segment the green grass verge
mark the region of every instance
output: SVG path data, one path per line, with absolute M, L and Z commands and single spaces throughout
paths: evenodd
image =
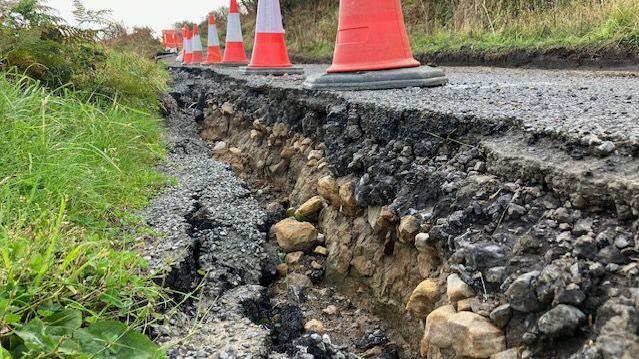
M 538 13 L 532 12 L 515 19 L 508 19 L 495 24 L 493 28 L 468 29 L 453 31 L 443 26 L 427 33 L 417 26 L 411 34 L 411 41 L 414 51 L 418 53 L 453 52 L 463 50 L 475 50 L 499 53 L 516 50 L 540 50 L 562 48 L 589 51 L 595 51 L 606 47 L 639 50 L 639 2 L 620 1 L 617 5 L 599 9 L 595 12 L 591 8 L 584 6 L 557 9 L 551 12 Z
M 131 348 L 140 347 L 139 357 L 161 357 L 162 353 L 143 337 L 136 337 L 131 328 L 141 330 L 152 320 L 157 304 L 164 299 L 162 289 L 141 273 L 146 263 L 134 252 L 135 240 L 122 233 L 119 229 L 132 210 L 139 209 L 166 179 L 153 168 L 163 156 L 162 126 L 157 114 L 157 91 L 166 81 L 166 72 L 149 63 L 123 62 L 130 56 L 113 54 L 110 69 L 97 77 L 113 84 L 113 98 L 99 97 L 89 91 L 79 93 L 67 88 L 51 91 L 25 76 L 10 72 L 0 73 L 0 234 L 0 344 L 18 357 L 106 357 L 110 355 L 132 355 Z M 93 337 L 102 331 L 111 336 L 108 340 Z M 127 327 L 108 320 L 128 323 Z M 128 107 L 122 102 L 137 106 Z

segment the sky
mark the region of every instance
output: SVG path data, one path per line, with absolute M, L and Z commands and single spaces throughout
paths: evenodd
M 228 6 L 228 0 L 189 0 L 169 1 L 147 0 L 82 0 L 85 7 L 94 10 L 109 9 L 113 11 L 113 20 L 124 23 L 124 25 L 130 28 L 134 26 L 148 26 L 154 29 L 159 36 L 162 29 L 171 28 L 173 23 L 183 20 L 200 21 L 206 17 L 209 11 L 214 10 L 222 6 Z M 73 16 L 71 12 L 73 9 L 73 0 L 47 0 L 47 5 L 59 11 L 59 14 L 73 24 Z

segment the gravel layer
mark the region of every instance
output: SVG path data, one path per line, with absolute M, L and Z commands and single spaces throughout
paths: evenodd
M 149 265 L 150 274 L 164 279 L 162 284 L 173 290 L 177 307 L 168 311 L 163 322 L 154 327 L 155 340 L 166 347 L 170 358 L 209 358 L 224 359 L 247 358 L 314 358 L 309 353 L 314 352 L 317 358 L 358 358 L 342 347 L 332 344 L 330 337 L 298 333 L 288 336 L 285 342 L 273 343 L 273 335 L 281 332 L 286 323 L 274 321 L 273 316 L 279 309 L 272 306 L 268 285 L 274 271 L 272 266 L 276 256 L 267 245 L 267 216 L 249 190 L 247 183 L 237 178 L 228 165 L 214 160 L 209 146 L 200 138 L 196 119 L 199 115 L 198 110 L 186 106 L 180 108 L 174 98 L 165 98 L 168 156 L 160 170 L 174 180 L 174 184 L 155 197 L 141 214 L 155 234 L 145 236 L 142 252 Z M 172 88 L 173 95 L 189 91 L 190 80 L 181 79 L 174 82 Z M 288 297 L 277 299 L 277 304 L 288 309 Z
M 227 165 L 212 160 L 209 148 L 199 137 L 196 124 L 191 113 L 178 111 L 175 101 L 167 100 L 169 114 L 166 119 L 169 153 L 166 163 L 161 167 L 162 171 L 175 180 L 176 184 L 153 199 L 143 214 L 149 226 L 160 234 L 153 239 L 147 240 L 144 251 L 152 271 L 168 272 L 166 284 L 181 293 L 193 292 L 197 300 L 188 300 L 180 311 L 173 313 L 164 325 L 158 327 L 159 342 L 169 345 L 169 356 L 173 358 L 222 358 L 233 357 L 250 358 L 264 357 L 268 351 L 270 330 L 260 325 L 252 323 L 242 307 L 247 303 L 258 302 L 267 289 L 259 285 L 261 268 L 260 262 L 266 255 L 262 249 L 267 236 L 261 230 L 266 217 L 256 201 L 251 196 L 246 184 L 235 177 Z

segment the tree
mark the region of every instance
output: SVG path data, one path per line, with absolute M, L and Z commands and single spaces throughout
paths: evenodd
M 46 25 L 56 25 L 63 24 L 64 20 L 55 14 L 55 9 L 45 5 L 43 1 L 39 0 L 2 0 L 0 3 L 0 19 L 3 26 L 14 28 L 23 28 L 38 27 Z

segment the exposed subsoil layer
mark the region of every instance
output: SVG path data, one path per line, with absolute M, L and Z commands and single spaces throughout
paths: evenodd
M 282 221 L 270 231 L 283 251 L 295 255 L 301 229 L 312 235 L 302 254 L 302 275 L 313 281 L 313 266 L 325 270 L 324 284 L 335 285 L 345 297 L 376 312 L 417 352 L 429 357 L 541 357 L 610 358 L 639 356 L 638 222 L 639 208 L 637 101 L 639 89 L 631 77 L 572 72 L 447 68 L 452 84 L 438 89 L 337 93 L 315 93 L 302 89 L 300 77 L 267 78 L 242 76 L 230 69 L 173 68 L 175 82 L 187 87 L 172 91 L 179 107 L 189 109 L 202 137 L 213 145 L 213 156 L 227 162 L 239 176 L 246 179 L 255 196 L 268 204 L 266 227 L 280 219 L 288 206 L 296 209 L 295 218 Z M 327 257 L 321 258 L 307 245 L 324 247 Z M 311 201 L 318 204 L 316 210 L 299 213 Z M 322 72 L 322 67 L 306 66 L 308 73 Z M 317 267 L 303 261 L 314 260 Z

